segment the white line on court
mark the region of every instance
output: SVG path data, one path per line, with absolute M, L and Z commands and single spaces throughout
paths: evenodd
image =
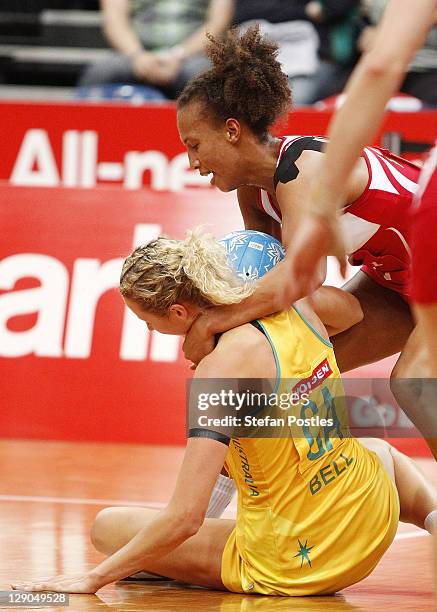
M 155 508 L 161 508 L 166 506 L 166 503 L 160 502 L 142 501 L 144 500 L 133 501 L 108 499 L 80 498 L 40 496 L 3 495 L 0 495 L 0 502 L 4 501 L 7 502 L 50 503 L 65 504 L 92 505 L 105 505 L 140 506 L 145 506 Z
M 421 531 L 408 532 L 404 532 L 398 533 L 395 537 L 396 540 L 411 539 L 409 538 L 426 536 L 431 535 L 425 530 L 419 530 Z
M 162 508 L 166 506 L 165 502 L 138 501 L 124 500 L 104 499 L 65 497 L 35 496 L 5 495 L 0 495 L 0 502 L 52 503 L 61 504 L 94 505 L 100 505 L 107 506 L 109 505 L 141 507 Z M 398 533 L 395 537 L 396 540 L 401 540 L 426 536 L 430 534 L 424 530 L 408 532 Z

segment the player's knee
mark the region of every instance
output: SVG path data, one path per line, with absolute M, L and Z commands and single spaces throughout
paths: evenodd
M 108 543 L 114 523 L 115 515 L 117 511 L 117 508 L 108 507 L 98 512 L 92 525 L 90 534 L 90 538 L 93 545 L 99 552 L 106 553 L 108 548 Z
M 360 440 L 361 444 L 369 450 L 374 452 L 379 455 L 386 454 L 390 452 L 391 446 L 387 441 L 380 438 L 361 438 Z
M 385 451 L 389 457 L 390 455 L 391 461 L 394 463 L 396 456 L 397 452 L 399 455 L 399 452 L 392 444 L 385 440 L 380 440 L 380 442 L 382 442 L 384 446 L 384 453 Z
M 378 438 L 364 438 L 360 441 L 367 449 L 375 453 L 378 457 L 387 472 L 392 480 L 395 481 L 395 476 L 394 463 L 393 456 L 391 452 L 392 447 L 388 442 L 382 439 Z
M 390 390 L 401 407 L 408 406 L 418 399 L 421 393 L 421 380 L 414 377 L 414 373 L 407 363 L 402 363 L 402 359 L 401 362 L 396 365 L 391 374 L 390 379 Z
M 408 376 L 409 371 L 409 367 L 408 360 L 402 358 L 397 361 L 390 375 L 390 384 L 396 385 L 399 380 Z
M 390 379 L 390 389 L 399 405 L 403 410 L 411 411 L 417 403 L 420 397 L 422 389 L 422 384 L 420 379 L 414 378 L 409 378 L 404 371 L 399 371 L 399 370 L 393 374 Z

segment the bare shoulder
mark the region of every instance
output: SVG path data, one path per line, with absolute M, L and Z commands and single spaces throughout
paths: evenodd
M 264 335 L 251 324 L 246 324 L 223 333 L 213 352 L 203 359 L 196 370 L 196 377 L 211 378 L 209 377 L 226 378 L 245 377 L 249 378 L 276 377 L 276 366 L 274 356 L 268 340 Z
M 316 178 L 320 170 L 324 155 L 322 152 L 311 150 L 303 150 L 299 155 L 291 159 L 284 158 L 278 168 L 276 192 L 277 198 L 279 202 L 295 193 L 298 198 L 302 193 L 306 193 L 314 178 Z
M 276 197 L 283 216 L 283 224 L 287 226 L 291 224 L 295 227 L 300 221 L 303 210 L 308 202 L 308 198 L 319 176 L 324 156 L 324 152 L 306 149 L 302 151 L 298 157 L 283 169 L 276 187 Z M 361 156 L 355 164 L 345 190 L 346 203 L 350 204 L 361 196 L 367 186 L 369 175 L 366 161 Z
M 306 183 L 317 176 L 320 170 L 323 161 L 324 153 L 317 151 L 306 149 L 293 159 L 284 158 L 281 162 L 284 168 L 278 167 L 280 172 L 277 178 L 279 179 L 276 189 L 277 196 L 280 197 L 280 193 L 285 189 L 292 190 L 295 186 L 297 191 L 301 183 Z
M 308 149 L 303 150 L 301 154 L 296 161 L 296 163 L 302 172 L 313 172 L 319 169 L 323 159 L 324 155 L 324 151 L 319 151 Z

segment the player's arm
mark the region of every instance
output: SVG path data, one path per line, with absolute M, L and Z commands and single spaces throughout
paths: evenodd
M 161 558 L 169 553 L 189 538 L 196 534 L 202 524 L 213 486 L 222 467 L 228 446 L 211 438 L 192 438 L 188 440 L 184 459 L 172 498 L 166 509 L 161 511 L 152 522 L 138 532 L 128 543 L 97 566 L 82 576 L 69 577 L 64 575 L 37 582 L 14 583 L 13 588 L 29 591 L 51 591 L 75 593 L 94 593 L 104 586 L 144 569 L 150 561 Z
M 344 190 L 353 167 L 364 147 L 371 142 L 381 123 L 386 105 L 391 96 L 397 92 L 408 66 L 415 52 L 421 45 L 435 20 L 436 0 L 415 0 L 413 15 L 411 0 L 392 0 L 387 6 L 373 46 L 361 59 L 349 80 L 346 90 L 347 97 L 343 106 L 336 113 L 329 128 L 329 140 L 321 173 L 314 196 L 315 204 L 324 214 L 329 213 L 334 215 L 338 207 L 343 205 L 345 198 Z
M 296 306 L 300 308 L 303 302 L 308 302 L 309 305 L 325 326 L 329 336 L 331 337 L 348 329 L 362 320 L 364 315 L 360 304 L 357 298 L 351 294 L 339 288 L 328 286 L 322 286 L 311 295 L 311 299 L 305 298 L 297 302 Z
M 212 489 L 221 470 L 227 451 L 227 446 L 221 442 L 208 438 L 189 438 L 184 458 L 173 495 L 167 508 L 159 513 L 153 521 L 136 534 L 132 540 L 94 569 L 91 573 L 98 583 L 98 588 L 139 571 L 147 566 L 147 562 L 165 556 L 186 540 L 196 534 L 203 522 Z
M 186 540 L 196 534 L 204 520 L 212 490 L 223 465 L 228 448 L 226 444 L 210 437 L 189 437 L 173 495 L 167 507 L 159 513 L 153 521 L 142 529 L 124 546 L 91 571 L 92 576 L 100 588 L 109 583 L 132 574 L 146 567 L 148 562 L 165 556 Z M 204 365 L 200 364 L 194 376 L 201 379 L 212 378 L 212 387 L 216 378 L 220 378 L 230 373 L 222 372 L 216 356 L 211 354 Z
M 203 523 L 214 484 L 222 469 L 229 446 L 222 441 L 224 437 L 218 433 L 215 440 L 207 429 L 205 438 L 195 424 L 195 436 L 189 437 L 174 491 L 167 507 L 159 513 L 153 521 L 136 534 L 132 540 L 94 569 L 91 573 L 99 583 L 99 587 L 144 569 L 149 561 L 163 557 L 185 541 L 197 533 Z M 219 379 L 244 376 L 249 366 L 241 351 L 235 349 L 235 341 L 227 339 L 214 353 L 210 355 L 199 365 L 194 376 L 192 389 L 197 391 L 196 380 L 203 385 L 205 380 L 211 380 L 210 389 L 216 392 Z M 197 397 L 193 390 L 190 399 L 194 410 Z
M 13 584 L 13 588 L 29 591 L 49 591 L 75 593 L 94 593 L 105 585 L 135 573 L 147 567 L 147 562 L 163 557 L 196 533 L 201 526 L 212 488 L 221 469 L 228 447 L 220 442 L 206 438 L 193 438 L 188 440 L 185 454 L 172 499 L 166 509 L 161 511 L 152 522 L 138 532 L 128 543 L 97 566 L 82 576 L 68 577 L 63 575 L 39 582 Z
M 212 490 L 218 476 L 221 472 L 228 449 L 226 444 L 210 437 L 196 436 L 188 439 L 183 461 L 172 497 L 167 507 L 158 513 L 155 519 L 136 534 L 128 543 L 83 576 L 71 578 L 60 576 L 41 583 L 31 583 L 17 584 L 13 587 L 36 591 L 46 590 L 79 593 L 93 593 L 109 583 L 130 575 L 147 567 L 147 562 L 165 556 L 189 538 L 196 534 L 203 523 Z M 229 355 L 226 362 L 213 354 L 197 369 L 196 378 L 211 378 L 213 387 L 217 378 L 240 375 L 237 359 L 242 359 L 240 351 L 236 351 L 234 346 L 233 354 Z
M 314 284 L 315 271 L 319 261 L 329 252 L 337 256 L 343 276 L 345 272 L 345 248 L 338 220 L 338 211 L 348 199 L 347 191 L 352 170 L 364 147 L 371 142 L 381 123 L 387 102 L 398 89 L 410 61 L 416 49 L 420 47 L 428 30 L 435 21 L 436 0 L 416 0 L 413 13 L 411 0 L 392 0 L 387 7 L 382 21 L 378 29 L 374 45 L 368 53 L 364 54 L 354 71 L 346 87 L 346 100 L 331 122 L 328 134 L 329 140 L 321 170 L 307 197 L 306 213 L 296 233 L 291 256 L 291 274 L 304 293 Z

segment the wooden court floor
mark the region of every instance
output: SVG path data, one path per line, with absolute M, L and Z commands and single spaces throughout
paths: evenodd
M 171 494 L 184 449 L 171 447 L 5 440 L 0 442 L 0 461 L 2 477 L 0 496 L 0 590 L 8 590 L 11 582 L 65 573 L 81 573 L 103 558 L 93 550 L 88 538 L 89 528 L 94 516 L 102 507 L 119 504 L 162 506 Z M 44 610 L 74 610 L 101 611 L 108 609 L 124 611 L 201 611 L 240 612 L 288 610 L 335 611 L 403 611 L 428 612 L 434 609 L 431 563 L 432 555 L 432 538 L 424 532 L 408 525 L 401 525 L 397 537 L 377 568 L 367 579 L 335 596 L 302 598 L 281 598 L 257 596 L 243 596 L 189 587 L 173 582 L 141 583 L 123 582 L 107 586 L 94 595 L 71 595 L 69 608 L 53 607 Z M 435 465 L 429 460 L 421 460 L 421 466 L 437 485 Z M 235 509 L 231 508 L 226 514 L 231 517 Z

